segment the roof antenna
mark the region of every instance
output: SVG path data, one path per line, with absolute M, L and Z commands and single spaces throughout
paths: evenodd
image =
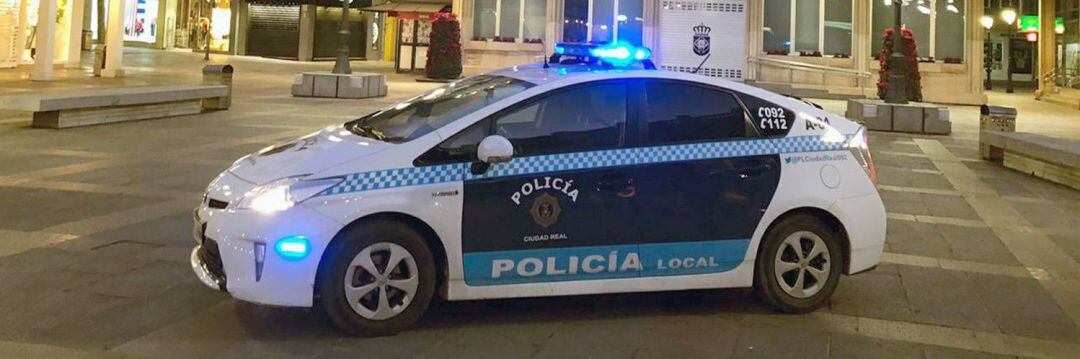
M 703 60 L 699 65 L 693 72 L 690 73 L 695 74 L 696 74 L 700 71 L 707 60 L 711 57 L 711 53 L 709 53 Z
M 546 51 L 545 53 L 542 60 L 543 60 L 543 68 L 546 69 L 550 68 L 549 64 L 549 60 L 546 55 Z M 543 39 L 539 39 L 542 46 L 542 48 L 546 49 L 546 47 Z M 555 54 L 551 55 L 554 56 L 554 55 Z

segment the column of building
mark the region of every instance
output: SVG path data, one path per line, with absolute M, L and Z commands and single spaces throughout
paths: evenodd
M 870 63 L 876 54 L 871 54 L 872 43 L 877 37 L 872 34 L 872 7 L 869 1 L 854 1 L 853 6 L 852 29 L 852 55 L 854 70 L 864 73 L 869 73 Z M 873 76 L 865 78 L 861 77 L 857 78 L 857 85 L 863 93 L 863 96 L 872 97 L 876 96 L 876 84 L 872 83 Z
M 1037 98 L 1057 92 L 1055 80 L 1052 74 L 1056 72 L 1056 47 L 1057 42 L 1055 29 L 1056 23 L 1056 9 L 1054 0 L 1042 0 L 1039 7 L 1040 27 L 1039 31 L 1038 54 L 1039 61 L 1037 69 L 1039 90 L 1036 94 Z
M 54 79 L 55 75 L 53 69 L 55 58 L 55 49 L 57 10 L 57 1 L 53 0 L 44 0 L 40 2 L 38 9 L 38 24 L 36 30 L 36 42 L 35 63 L 29 79 L 35 81 L 49 81 Z
M 123 76 L 122 64 L 124 43 L 123 42 L 123 26 L 125 6 L 125 1 L 121 0 L 110 0 L 108 3 L 107 28 L 106 33 L 105 63 L 104 68 L 101 73 L 102 77 L 114 78 Z
M 967 91 L 982 98 L 980 102 L 985 103 L 986 99 L 984 92 L 985 71 L 983 71 L 984 67 L 984 54 L 985 30 L 980 23 L 979 19 L 981 19 L 985 11 L 984 3 L 981 1 L 968 1 L 966 5 L 966 24 L 965 55 L 966 63 L 968 64 L 967 71 L 968 76 Z

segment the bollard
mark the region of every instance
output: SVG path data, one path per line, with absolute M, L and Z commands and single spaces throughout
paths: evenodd
M 1014 108 L 995 106 L 983 105 L 980 110 L 981 114 L 980 119 L 980 131 L 988 131 L 1015 132 L 1015 123 L 1018 111 Z
M 105 45 L 99 45 L 94 52 L 93 73 L 94 77 L 101 77 L 102 71 L 104 67 L 105 63 L 106 47 Z
M 231 104 L 233 75 L 234 71 L 233 66 L 226 64 L 220 65 L 206 65 L 203 69 L 203 85 L 224 85 L 227 89 L 226 95 L 223 97 L 207 99 L 203 99 L 203 110 L 227 110 Z
M 1004 155 L 1002 149 L 993 147 L 987 144 L 983 139 L 983 131 L 1002 132 L 1015 132 L 1016 124 L 1017 110 L 1014 108 L 984 105 L 980 107 L 980 136 L 979 145 L 981 158 L 990 160 L 1001 161 Z
M 92 50 L 93 38 L 93 32 L 89 30 L 82 30 L 82 38 L 81 47 L 80 47 L 82 51 L 88 51 Z

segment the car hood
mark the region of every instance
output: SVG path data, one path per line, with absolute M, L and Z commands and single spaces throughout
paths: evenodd
M 388 148 L 391 144 L 356 135 L 340 126 L 333 126 L 293 140 L 267 147 L 237 160 L 228 171 L 242 180 L 259 185 L 283 178 L 310 175 L 343 163 L 372 155 Z

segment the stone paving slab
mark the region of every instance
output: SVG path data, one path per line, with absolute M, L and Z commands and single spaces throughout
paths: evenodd
M 91 216 L 102 215 L 125 209 L 150 204 L 160 199 L 130 196 L 105 195 L 79 192 L 42 190 L 7 187 L 0 187 L 0 208 L 5 208 L 0 213 L 0 229 L 27 231 L 39 230 Z

